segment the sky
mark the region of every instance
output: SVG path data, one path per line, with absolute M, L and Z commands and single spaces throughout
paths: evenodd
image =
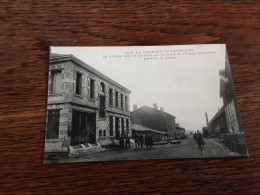
M 132 111 L 134 103 L 139 108 L 145 105 L 152 107 L 155 102 L 157 103 L 159 108 L 164 106 L 164 111 L 169 113 L 176 117 L 176 121 L 187 130 L 200 130 L 206 123 L 205 112 L 208 113 L 209 120 L 215 115 L 219 108 L 223 105 L 219 92 L 219 70 L 225 68 L 225 50 L 226 48 L 224 44 L 207 44 L 207 45 L 163 46 L 109 47 L 51 47 L 51 52 L 61 54 L 71 54 L 104 74 L 130 90 L 130 110 Z

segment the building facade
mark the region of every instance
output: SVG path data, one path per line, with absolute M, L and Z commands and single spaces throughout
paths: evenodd
M 219 71 L 220 81 L 220 96 L 223 100 L 223 103 L 227 122 L 228 130 L 231 133 L 235 133 L 244 132 L 241 121 L 237 119 L 240 119 L 240 114 L 238 108 L 236 99 L 234 86 L 229 61 L 226 53 L 225 67 L 226 68 Z
M 49 89 L 47 107 L 47 112 L 45 148 L 45 152 L 61 152 L 68 146 L 75 146 L 88 143 L 93 144 L 98 143 L 102 146 L 112 144 L 124 133 L 129 133 L 131 136 L 131 124 L 129 106 L 129 96 L 130 90 L 121 85 L 90 66 L 72 55 L 50 54 L 49 79 Z
M 132 122 L 131 125 L 132 123 L 132 137 L 134 138 L 138 136 L 139 138 L 141 134 L 143 137 L 147 135 L 147 134 L 151 134 L 153 138 L 154 143 L 155 142 L 166 141 L 169 139 L 169 135 L 168 132 L 164 132 L 156 130 L 153 129 L 139 124 L 136 124 Z
M 216 113 L 209 123 L 208 128 L 209 126 L 209 133 L 211 137 L 215 136 L 215 137 L 223 133 L 243 133 L 244 131 L 242 127 L 241 120 L 237 120 L 241 118 L 240 117 L 238 108 L 236 100 L 235 91 L 232 76 L 229 61 L 226 53 L 225 65 L 225 69 L 223 69 L 219 70 L 220 82 L 220 97 L 223 101 L 223 105 L 221 109 Z
M 176 125 L 176 129 L 175 138 L 180 139 L 182 139 L 185 135 L 185 128 L 181 127 L 177 124 Z
M 219 138 L 223 140 L 225 144 L 230 150 L 238 153 L 242 155 L 247 155 L 248 153 L 245 139 L 244 132 L 240 118 L 240 114 L 238 109 L 232 77 L 229 61 L 226 53 L 225 65 L 225 69 L 221 69 L 219 72 L 220 80 L 220 96 L 223 100 L 223 105 L 221 109 L 216 113 L 209 123 L 209 133 L 211 137 L 215 137 L 219 136 Z
M 226 117 L 225 108 L 226 107 L 222 106 L 211 120 L 210 120 L 208 128 L 209 129 L 209 133 L 208 131 L 210 137 L 216 137 L 223 133 L 229 133 Z
M 172 115 L 168 113 L 163 111 L 163 109 L 159 110 L 157 104 L 154 104 L 154 108 L 148 107 L 149 106 L 144 106 L 131 112 L 131 118 L 133 122 L 133 123 L 141 125 L 164 133 L 167 133 L 168 137 L 168 139 L 175 139 L 176 137 L 177 129 L 176 131 L 175 117 Z

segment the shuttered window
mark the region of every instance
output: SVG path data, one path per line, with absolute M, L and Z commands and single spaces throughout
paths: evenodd
M 90 79 L 90 98 L 93 99 L 94 99 L 95 91 L 95 83 L 94 79 Z
M 115 103 L 117 108 L 119 106 L 119 102 L 118 93 L 119 92 L 115 91 Z
M 128 100 L 126 95 L 125 98 L 125 109 L 128 110 Z
M 60 92 L 61 84 L 61 71 L 52 71 L 51 74 L 51 82 L 50 93 L 53 94 L 58 94 Z
M 121 103 L 121 108 L 123 108 L 123 94 L 121 94 L 120 98 L 121 96 L 121 101 L 120 99 Z
M 113 105 L 113 89 L 110 88 L 109 91 L 109 104 L 112 105 Z
M 76 77 L 76 94 L 78 95 L 82 95 L 82 74 L 81 74 L 77 72 Z

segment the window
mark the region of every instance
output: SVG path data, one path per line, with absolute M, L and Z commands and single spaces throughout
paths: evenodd
M 61 84 L 61 71 L 51 71 L 51 80 L 50 93 L 52 94 L 56 94 L 60 92 Z
M 104 128 L 103 132 L 103 136 L 106 137 L 106 130 Z
M 110 88 L 109 91 L 109 104 L 112 105 L 113 105 L 113 89 Z
M 121 108 L 123 108 L 123 94 L 121 94 Z
M 121 126 L 122 134 L 126 133 L 125 132 L 124 122 L 124 118 L 121 118 Z
M 94 79 L 90 79 L 90 98 L 93 99 L 94 99 L 95 86 L 95 82 Z
M 100 91 L 104 93 L 105 93 L 105 85 L 102 81 L 100 84 Z
M 118 97 L 118 93 L 119 92 L 115 91 L 115 103 L 117 108 L 119 106 Z
M 126 95 L 125 98 L 125 109 L 128 110 L 128 101 L 127 103 L 128 100 Z
M 58 139 L 59 131 L 59 127 L 60 111 L 58 110 L 52 110 L 48 111 L 48 121 L 47 128 L 46 139 Z
M 109 118 L 109 122 L 110 130 L 109 128 L 110 136 L 113 136 L 113 118 L 111 115 Z
M 100 100 L 100 106 L 99 113 L 99 117 L 105 118 L 105 96 L 101 96 L 101 94 L 99 98 Z
M 77 72 L 76 75 L 76 94 L 78 95 L 82 95 L 82 74 L 81 74 Z
M 102 137 L 102 129 L 99 129 L 99 137 Z
M 126 131 L 129 132 L 129 121 L 130 120 L 126 119 Z

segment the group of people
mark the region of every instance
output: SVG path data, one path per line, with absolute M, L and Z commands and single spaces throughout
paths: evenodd
M 200 148 L 202 148 L 202 144 L 203 146 L 205 144 L 201 133 L 200 133 L 198 129 L 197 132 L 196 131 L 193 135 L 194 140 L 195 140 L 199 147 Z
M 138 148 L 142 148 L 144 147 L 144 143 L 147 149 L 152 147 L 153 145 L 153 138 L 151 134 L 149 133 L 144 136 L 141 134 L 136 134 L 134 138 L 135 143 L 135 147 Z
M 142 148 L 146 147 L 147 149 L 152 147 L 153 145 L 153 138 L 151 134 L 149 133 L 145 135 L 140 134 L 136 134 L 133 138 L 135 143 L 136 150 L 138 148 Z M 119 142 L 120 148 L 131 148 L 130 139 L 131 139 L 128 134 L 122 134 L 120 138 L 119 137 Z
M 130 138 L 127 132 L 126 134 L 122 134 L 120 138 L 119 137 L 119 142 L 120 148 L 123 148 L 121 149 L 126 148 L 130 148 L 131 147 L 130 144 Z

